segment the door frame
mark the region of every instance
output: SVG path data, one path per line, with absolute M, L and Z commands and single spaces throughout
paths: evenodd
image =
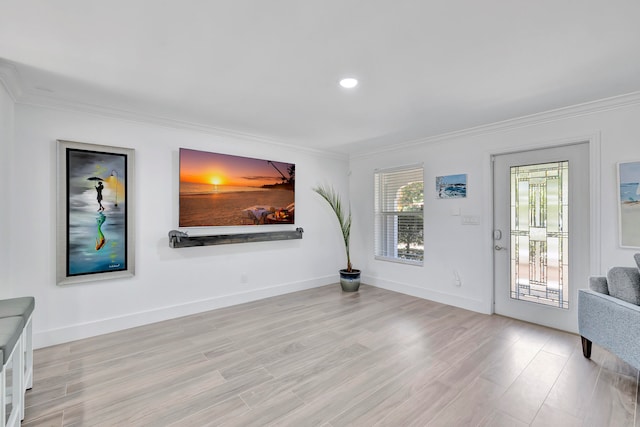
M 494 156 L 508 154 L 587 143 L 589 148 L 589 228 L 590 236 L 589 275 L 596 275 L 601 274 L 601 221 L 600 210 L 601 188 L 601 143 L 600 132 L 593 134 L 543 142 L 534 144 L 527 144 L 514 147 L 507 147 L 497 148 L 486 151 L 485 160 L 489 167 L 485 169 L 485 182 L 487 183 L 485 213 L 490 220 L 486 222 L 489 228 L 485 234 L 485 246 L 491 254 L 488 260 L 492 267 L 489 313 L 495 314 L 495 281 L 496 277 L 495 264 L 496 251 L 494 249 L 493 230 L 495 229 L 494 218 Z M 578 288 L 587 288 L 589 283 L 585 283 Z

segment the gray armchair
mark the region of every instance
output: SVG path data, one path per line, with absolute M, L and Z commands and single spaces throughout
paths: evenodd
M 636 254 L 635 258 L 639 268 L 623 267 L 615 267 L 609 270 L 606 277 L 590 277 L 589 289 L 579 289 L 578 310 L 579 331 L 582 341 L 583 355 L 589 359 L 591 355 L 591 348 L 593 342 L 607 349 L 634 367 L 640 370 L 640 254 Z

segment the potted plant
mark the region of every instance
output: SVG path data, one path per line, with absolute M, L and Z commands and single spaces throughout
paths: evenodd
M 312 189 L 323 198 L 329 205 L 335 214 L 339 224 L 344 242 L 347 260 L 347 269 L 340 269 L 340 283 L 343 291 L 348 292 L 353 292 L 358 291 L 360 284 L 360 270 L 354 269 L 352 267 L 350 256 L 350 233 L 352 221 L 350 207 L 348 213 L 344 210 L 342 202 L 340 197 L 332 187 L 318 186 Z

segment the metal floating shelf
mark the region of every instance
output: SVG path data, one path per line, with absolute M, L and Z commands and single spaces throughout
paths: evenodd
M 169 246 L 172 248 L 179 248 L 216 245 L 258 242 L 269 241 L 302 239 L 303 228 L 297 228 L 293 231 L 282 231 L 251 233 L 227 234 L 221 235 L 187 236 L 180 232 L 173 230 L 169 232 Z

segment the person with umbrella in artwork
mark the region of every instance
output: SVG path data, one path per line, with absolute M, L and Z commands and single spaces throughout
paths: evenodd
M 99 181 L 98 185 L 96 186 L 95 186 L 97 193 L 97 199 L 99 206 L 98 212 L 99 211 L 104 211 L 104 208 L 101 202 L 103 198 L 102 191 L 104 187 L 102 181 Z

